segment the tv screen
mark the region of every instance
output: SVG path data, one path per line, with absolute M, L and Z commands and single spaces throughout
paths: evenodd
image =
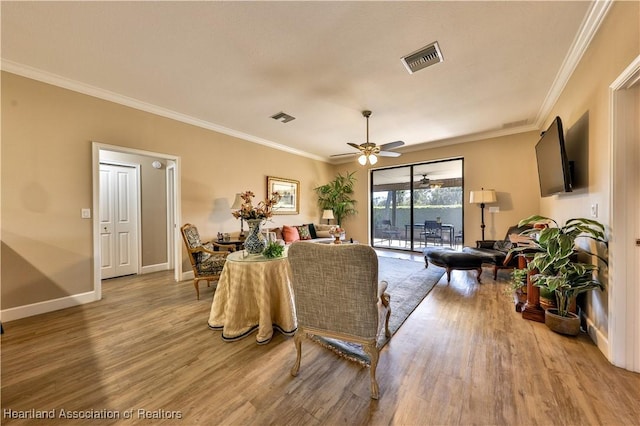
M 556 117 L 548 129 L 542 135 L 536 146 L 536 154 L 539 178 L 541 196 L 544 197 L 563 192 L 572 192 L 570 165 L 566 153 L 562 123 L 560 117 Z

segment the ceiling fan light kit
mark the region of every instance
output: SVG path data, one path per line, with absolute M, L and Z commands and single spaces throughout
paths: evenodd
M 364 154 L 362 154 L 358 157 L 358 161 L 362 166 L 366 165 L 367 161 L 372 165 L 376 164 L 378 160 L 376 155 L 372 153 L 368 155 Z

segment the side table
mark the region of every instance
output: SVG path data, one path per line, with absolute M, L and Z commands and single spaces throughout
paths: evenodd
M 243 247 L 244 241 L 245 240 L 232 240 L 226 241 L 216 240 L 214 241 L 218 244 L 227 245 L 232 245 L 235 247 L 235 251 L 238 251 L 243 250 L 244 246 Z M 214 251 L 218 251 L 219 249 L 218 247 L 214 246 Z
M 260 255 L 246 255 L 244 250 L 229 254 L 215 291 L 208 324 L 211 329 L 222 330 L 222 339 L 226 341 L 234 341 L 247 336 L 257 330 L 257 344 L 264 344 L 270 342 L 275 328 L 287 336 L 293 335 L 297 328 L 297 322 L 291 282 L 291 271 L 286 255 L 280 258 L 270 259 Z

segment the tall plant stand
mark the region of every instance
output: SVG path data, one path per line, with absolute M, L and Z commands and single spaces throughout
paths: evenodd
M 527 300 L 522 308 L 522 317 L 525 319 L 541 322 L 545 322 L 545 311 L 540 305 L 540 293 L 539 288 L 532 284 L 531 276 L 535 274 L 535 271 L 530 271 L 527 276 Z M 526 268 L 528 260 L 526 255 L 521 255 L 518 260 L 519 268 Z

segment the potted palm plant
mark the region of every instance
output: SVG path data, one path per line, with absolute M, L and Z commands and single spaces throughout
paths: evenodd
M 514 252 L 523 251 L 534 252 L 533 257 L 528 264 L 528 269 L 533 274 L 531 278 L 534 285 L 555 295 L 557 308 L 545 310 L 545 322 L 550 329 L 563 334 L 576 335 L 580 332 L 580 318 L 568 308 L 578 295 L 596 288 L 603 289 L 603 285 L 597 280 L 595 273 L 598 269 L 597 265 L 590 262 L 583 262 L 578 260 L 578 254 L 583 253 L 596 258 L 606 266 L 607 260 L 598 254 L 581 248 L 576 245 L 576 238 L 581 237 L 588 238 L 606 247 L 607 243 L 604 232 L 604 226 L 600 223 L 591 219 L 581 218 L 570 219 L 561 227 L 554 219 L 535 215 L 520 221 L 519 226 L 530 224 L 544 225 L 523 232 L 532 236 L 532 246 L 513 248 Z
M 324 185 L 314 188 L 318 196 L 318 204 L 322 210 L 332 210 L 338 226 L 342 226 L 342 221 L 345 217 L 358 213 L 355 208 L 356 202 L 353 198 L 355 181 L 354 172 L 344 174 L 346 175 L 339 174 L 330 182 Z

